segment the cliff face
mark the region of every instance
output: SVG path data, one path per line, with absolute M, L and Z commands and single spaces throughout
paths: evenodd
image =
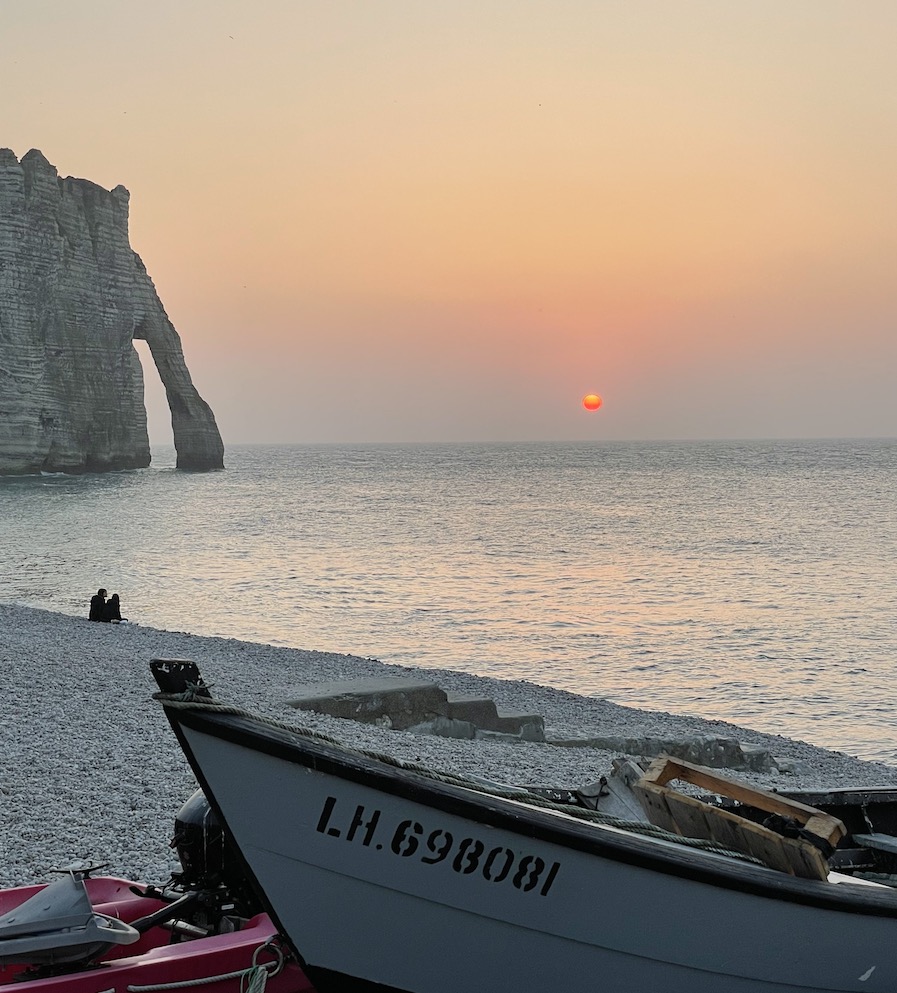
M 193 386 L 178 336 L 138 255 L 130 248 L 128 232 L 129 192 L 121 185 L 110 191 L 84 180 L 58 177 L 56 169 L 35 149 L 18 161 L 10 149 L 0 149 L 0 474 L 100 471 L 144 467 L 150 464 L 142 369 L 132 339 L 146 339 L 163 384 L 171 411 L 178 468 L 198 470 L 223 469 L 223 445 L 212 411 Z

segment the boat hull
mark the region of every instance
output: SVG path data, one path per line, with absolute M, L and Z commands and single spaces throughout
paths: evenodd
M 319 992 L 384 989 L 423 993 L 519 993 L 523 990 L 563 989 L 567 993 L 619 993 L 654 989 L 660 993 L 765 993 L 792 991 L 891 993 L 897 988 L 897 898 L 888 888 L 802 879 L 665 840 L 645 837 L 448 785 L 250 719 L 203 710 L 171 710 L 169 716 L 195 773 L 235 843 L 270 912 L 291 942 Z

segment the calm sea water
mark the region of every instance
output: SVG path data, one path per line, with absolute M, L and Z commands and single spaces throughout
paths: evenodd
M 89 597 L 99 585 L 121 594 L 124 614 L 140 624 L 537 682 L 640 707 L 719 718 L 897 764 L 897 440 L 710 443 L 229 447 L 225 472 L 195 475 L 173 471 L 173 449 L 157 450 L 150 470 L 80 477 L 52 476 L 0 480 L 0 600 L 85 615 Z

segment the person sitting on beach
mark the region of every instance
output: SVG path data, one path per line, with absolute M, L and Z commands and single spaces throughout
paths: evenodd
M 120 601 L 119 594 L 114 593 L 105 604 L 102 620 L 108 622 L 121 622 L 122 620 L 120 609 Z
M 106 619 L 104 615 L 106 603 L 105 599 L 107 591 L 101 587 L 90 600 L 89 621 L 102 621 Z

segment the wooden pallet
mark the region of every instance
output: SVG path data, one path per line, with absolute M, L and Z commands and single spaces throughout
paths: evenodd
M 829 871 L 828 861 L 819 848 L 811 842 L 799 837 L 789 838 L 738 815 L 671 788 L 668 784 L 677 780 L 795 821 L 803 828 L 834 846 L 847 832 L 840 820 L 815 808 L 770 792 L 750 787 L 719 775 L 711 770 L 662 755 L 652 763 L 646 772 L 632 787 L 650 822 L 672 833 L 685 837 L 711 840 L 724 848 L 750 855 L 772 868 L 803 878 L 826 879 Z

